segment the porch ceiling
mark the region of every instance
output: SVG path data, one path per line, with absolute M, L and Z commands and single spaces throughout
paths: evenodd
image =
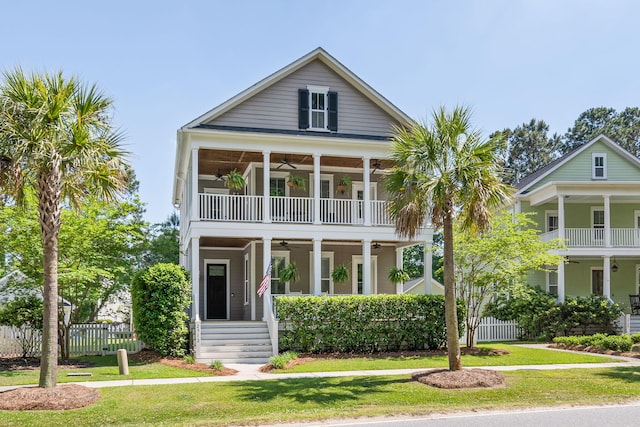
M 220 247 L 229 248 L 227 247 L 236 248 L 242 248 L 251 242 L 252 239 L 238 238 L 214 237 L 208 236 L 210 237 L 200 237 L 200 246 L 205 247 Z
M 251 162 L 262 163 L 263 159 L 263 155 L 259 152 L 243 151 L 213 150 L 201 149 L 198 155 L 198 169 L 200 174 L 216 174 L 219 169 L 222 174 L 226 174 L 235 168 L 240 172 L 244 172 Z M 313 164 L 313 156 L 308 154 L 271 153 L 270 157 L 273 170 L 282 164 L 281 170 L 292 170 L 292 168 L 281 162 L 285 159 L 296 167 L 302 165 L 311 167 Z M 333 167 L 363 168 L 362 158 L 357 157 L 321 156 L 321 166 Z M 370 159 L 370 169 L 374 170 L 374 164 L 378 163 L 381 169 L 386 169 L 392 166 L 393 162 L 386 159 Z

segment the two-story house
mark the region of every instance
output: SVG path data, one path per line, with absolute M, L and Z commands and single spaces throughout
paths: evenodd
M 391 282 L 387 276 L 392 267 L 402 267 L 402 248 L 423 242 L 428 249 L 432 243 L 432 231 L 426 228 L 414 242 L 399 239 L 387 213 L 385 188 L 380 181 L 391 162 L 387 158 L 393 127 L 407 124 L 411 119 L 323 49 L 318 48 L 187 124 L 178 130 L 173 197 L 181 217 L 180 235 L 181 263 L 191 272 L 193 304 L 191 309 L 192 347 L 198 360 L 247 361 L 263 362 L 277 350 L 277 330 L 273 322 L 273 295 L 312 295 L 402 293 L 402 286 Z M 425 256 L 424 293 L 429 293 L 431 284 L 431 256 Z M 280 281 L 280 270 L 289 268 L 295 263 L 298 280 Z M 262 297 L 256 293 L 270 264 L 270 287 Z M 332 272 L 339 266 L 345 266 L 349 277 L 340 283 L 333 281 Z
M 602 134 L 520 181 L 517 186 L 515 211 L 520 212 L 536 212 L 535 219 L 544 239 L 560 238 L 565 242 L 566 250 L 560 251 L 566 260 L 550 272 L 538 272 L 530 275 L 530 283 L 557 295 L 562 302 L 566 296 L 604 295 L 621 305 L 626 311 L 630 312 L 629 295 L 640 293 L 640 160 Z

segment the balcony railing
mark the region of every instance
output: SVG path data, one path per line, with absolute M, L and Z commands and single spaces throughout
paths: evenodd
M 199 194 L 199 219 L 205 221 L 258 222 L 262 222 L 264 218 L 263 210 L 264 206 L 264 200 L 263 196 L 237 195 Z M 270 216 L 272 222 L 285 223 L 314 223 L 314 199 L 303 197 L 291 197 L 271 196 L 270 201 Z M 320 202 L 320 222 L 324 224 L 349 225 L 364 225 L 365 209 L 364 201 L 347 199 L 328 199 L 322 198 Z M 392 226 L 385 201 L 371 201 L 371 221 L 373 226 Z
M 595 247 L 606 247 L 606 237 L 604 228 L 565 228 L 565 243 L 567 247 L 584 247 L 588 248 Z M 630 228 L 610 228 L 610 247 L 640 247 L 640 229 Z M 540 235 L 541 240 L 548 241 L 559 237 L 558 229 Z

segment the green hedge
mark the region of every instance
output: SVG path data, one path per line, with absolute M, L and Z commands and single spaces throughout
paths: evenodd
M 188 329 L 187 324 L 188 317 L 186 311 L 191 301 L 189 275 L 182 267 L 174 264 L 164 264 L 160 263 L 139 271 L 133 279 L 131 290 L 133 310 L 133 319 L 138 338 L 143 341 L 146 345 L 164 355 L 177 356 L 182 356 L 186 353 Z
M 588 336 L 575 336 L 557 337 L 553 339 L 553 342 L 561 346 L 569 347 L 569 348 L 577 346 L 592 346 L 604 350 L 609 350 L 627 352 L 632 349 L 633 342 L 632 337 L 625 335 L 618 335 L 595 334 Z
M 422 349 L 436 349 L 446 346 L 446 338 L 444 297 L 432 295 L 372 295 L 368 296 L 340 296 L 326 297 L 286 296 L 276 297 L 276 306 L 279 319 L 284 330 L 280 334 L 280 348 L 306 352 L 369 352 Z M 462 301 L 458 301 L 459 335 L 463 333 L 465 308 Z

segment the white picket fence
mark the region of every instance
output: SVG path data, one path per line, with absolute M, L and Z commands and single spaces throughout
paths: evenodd
M 101 323 L 102 324 L 82 324 L 72 325 L 70 331 L 70 356 L 106 355 L 115 354 L 118 349 L 125 349 L 130 353 L 140 352 L 143 343 L 136 339 L 135 334 L 129 330 L 128 325 L 121 325 Z M 17 357 L 22 356 L 22 348 L 19 338 L 22 332 L 17 328 L 4 326 L 0 326 L 0 357 Z M 41 343 L 41 337 L 39 332 L 35 331 L 39 343 Z M 41 351 L 37 350 L 31 356 L 38 357 Z
M 476 331 L 476 342 L 512 341 L 518 340 L 521 334 L 521 330 L 518 327 L 516 321 L 503 321 L 490 317 L 485 317 L 481 319 L 478 329 Z

